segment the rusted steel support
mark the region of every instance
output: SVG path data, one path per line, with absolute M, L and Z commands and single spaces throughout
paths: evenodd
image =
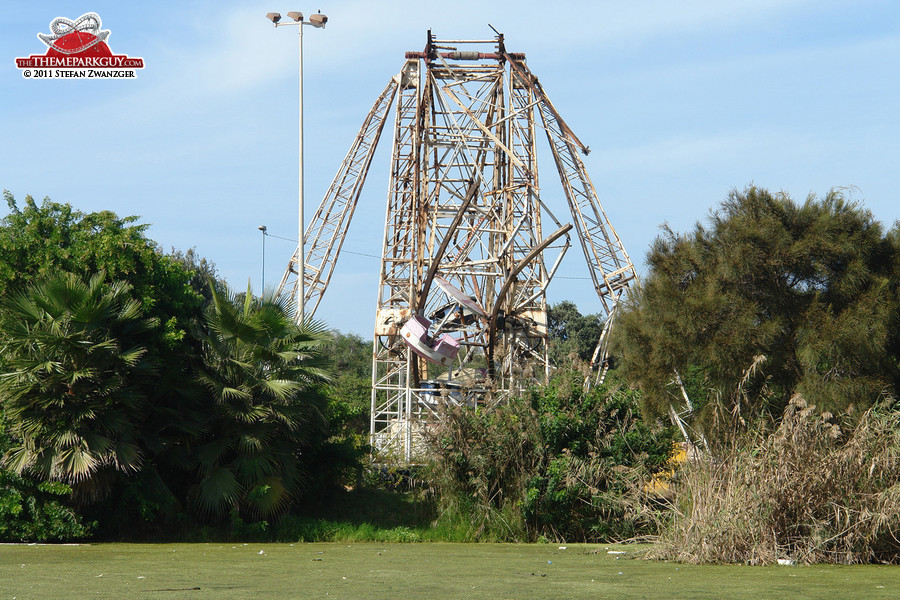
M 356 137 L 323 199 L 305 231 L 304 305 L 306 317 L 310 318 L 314 315 L 330 281 L 365 181 L 376 148 L 397 89 L 397 78 L 392 78 L 381 93 L 366 117 Z M 289 262 L 288 266 L 276 291 L 276 296 L 289 296 L 289 305 L 297 305 L 296 297 L 299 292 L 298 262 L 300 254 L 298 246 Z
M 575 226 L 597 294 L 608 314 L 635 277 L 633 267 L 604 212 L 578 153 L 589 151 L 569 128 L 525 64 L 525 54 L 507 52 L 502 34 L 491 40 L 439 40 L 429 31 L 424 51 L 406 53 L 406 63 L 377 99 L 330 189 L 306 231 L 305 265 L 308 314 L 313 314 L 328 286 L 389 108 L 396 103 L 384 233 L 373 336 L 370 434 L 375 459 L 409 464 L 421 460 L 426 432 L 440 415 L 439 403 L 491 406 L 547 380 L 551 367 L 548 360 L 547 289 L 570 244 L 569 231 Z M 538 127 L 545 129 L 574 225 L 559 222 L 540 195 L 536 144 Z M 297 270 L 290 263 L 278 291 L 287 294 Z M 453 364 L 435 367 L 433 353 L 452 346 L 453 352 L 441 354 Z M 542 222 L 556 230 L 544 236 Z

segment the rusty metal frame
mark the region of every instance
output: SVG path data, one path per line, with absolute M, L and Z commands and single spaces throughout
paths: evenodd
M 579 239 L 593 285 L 606 313 L 605 324 L 592 356 L 591 367 L 597 370 L 595 381 L 601 383 L 608 369 L 608 341 L 617 306 L 624 292 L 637 282 L 636 272 L 622 242 L 605 213 L 579 153 L 588 154 L 590 149 L 578 139 L 553 105 L 540 83 L 524 63 L 507 54 L 507 58 L 524 86 L 529 88 L 537 97 L 541 119 Z M 585 379 L 585 387 L 590 386 L 592 377 Z
M 431 292 L 430 279 L 439 274 L 503 321 L 503 327 L 493 328 L 484 317 L 452 322 L 450 330 L 462 347 L 456 372 L 469 373 L 492 366 L 490 377 L 470 381 L 482 403 L 495 404 L 530 385 L 545 382 L 549 372 L 547 344 L 546 289 L 569 244 L 568 238 L 557 243 L 554 266 L 548 271 L 543 259 L 550 243 L 541 236 L 542 215 L 567 232 L 541 201 L 537 176 L 535 113 L 540 102 L 531 89 L 510 69 L 507 55 L 523 61 L 525 56 L 504 54 L 501 36 L 489 42 L 436 40 L 430 36 L 424 53 L 407 53 L 408 87 L 401 86 L 395 133 L 373 351 L 372 442 L 377 459 L 415 462 L 422 436 L 434 418 L 422 405 L 421 383 L 435 378 L 435 369 L 408 351 L 397 335 L 402 320 L 417 312 L 427 317 L 442 310 L 442 294 Z M 496 44 L 495 52 L 461 51 L 463 44 Z
M 313 316 L 329 284 L 361 192 L 397 88 L 397 79 L 392 77 L 370 110 L 321 203 L 305 230 L 304 306 L 306 319 Z M 300 250 L 299 245 L 293 254 L 276 291 L 276 297 L 287 296 L 289 306 L 297 306 L 296 298 L 299 293 L 299 262 Z
M 568 224 L 560 223 L 540 197 L 536 146 L 537 129 L 544 129 L 595 289 L 607 315 L 613 314 L 620 295 L 636 280 L 634 267 L 600 204 L 579 153 L 588 151 L 557 112 L 521 54 L 506 53 L 502 34 L 491 40 L 437 40 L 429 33 L 425 51 L 407 53 L 405 64 L 377 99 L 306 232 L 306 314 L 313 315 L 330 280 L 390 107 L 396 102 L 386 213 L 373 342 L 370 434 L 376 461 L 418 462 L 427 430 L 436 420 L 435 368 L 411 353 L 399 335 L 401 325 L 417 314 L 441 323 L 462 347 L 448 377 L 464 382 L 466 402 L 491 407 L 531 385 L 545 383 L 549 375 L 546 290 L 570 245 Z M 438 275 L 482 306 L 490 317 L 463 313 L 430 283 Z M 296 251 L 277 291 L 296 294 Z M 542 220 L 555 226 L 552 235 L 543 235 Z M 544 259 L 556 254 L 549 269 Z M 604 337 L 597 350 L 605 355 Z M 454 399 L 445 393 L 440 402 Z

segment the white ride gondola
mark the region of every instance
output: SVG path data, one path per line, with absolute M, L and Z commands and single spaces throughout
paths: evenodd
M 419 356 L 432 363 L 446 366 L 452 364 L 458 354 L 460 346 L 458 342 L 448 334 L 442 334 L 436 339 L 429 335 L 430 321 L 424 317 L 416 315 L 401 327 L 401 336 L 405 343 Z
M 486 318 L 487 314 L 477 303 L 442 277 L 436 276 L 433 281 L 447 295 L 449 303 L 431 316 L 441 318 L 433 336 L 428 333 L 433 322 L 418 314 L 405 323 L 401 329 L 402 340 L 418 355 L 431 363 L 447 366 L 452 365 L 458 354 L 461 345 L 453 337 L 446 333 L 437 335 L 446 326 L 453 327 L 453 323 L 460 323 L 478 316 Z

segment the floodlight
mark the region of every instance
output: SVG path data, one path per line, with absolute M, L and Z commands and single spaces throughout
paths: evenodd
M 309 22 L 315 27 L 320 28 L 324 28 L 328 18 L 327 16 L 319 13 L 320 14 L 314 14 L 309 17 Z
M 272 24 L 277 24 L 281 19 L 281 14 L 277 12 L 271 12 L 266 14 L 266 17 L 274 23 Z
M 303 16 L 302 12 L 296 11 L 291 11 L 287 13 L 287 16 L 296 22 L 300 22 L 303 20 Z

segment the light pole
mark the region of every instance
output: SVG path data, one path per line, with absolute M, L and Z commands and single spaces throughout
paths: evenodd
M 267 233 L 267 228 L 264 224 L 257 227 L 262 233 L 262 265 L 261 288 L 261 292 L 260 296 L 263 297 L 265 292 L 265 240 Z
M 299 197 L 298 289 L 297 298 L 297 322 L 302 323 L 305 319 L 304 309 L 305 301 L 305 276 L 304 201 L 304 171 L 303 148 L 304 144 L 303 119 L 303 25 L 310 25 L 317 28 L 324 28 L 329 17 L 321 14 L 312 14 L 306 22 L 302 13 L 297 11 L 291 11 L 286 14 L 293 22 L 280 23 L 281 17 L 280 13 L 274 12 L 267 13 L 266 17 L 277 27 L 288 25 L 296 25 L 298 30 L 299 44 L 299 149 L 299 175 L 298 179 Z

